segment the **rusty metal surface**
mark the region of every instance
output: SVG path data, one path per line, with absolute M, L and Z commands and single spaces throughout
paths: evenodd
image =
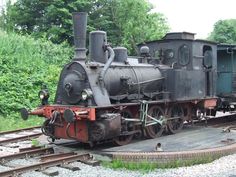
M 41 126 L 35 126 L 33 127 L 32 127 L 20 129 L 8 131 L 4 131 L 0 132 L 0 135 L 2 135 L 14 133 L 21 132 L 29 130 L 38 129 L 36 128 L 41 128 Z
M 16 176 L 23 173 L 27 171 L 33 170 L 37 170 L 44 169 L 50 167 L 64 164 L 72 162 L 77 161 L 85 160 L 90 158 L 90 154 L 75 154 L 77 155 L 73 155 L 48 161 L 47 162 L 43 162 L 27 166 L 20 167 L 9 170 L 4 171 L 0 172 L 0 176 L 3 177 L 12 176 Z
M 213 148 L 198 150 L 187 151 L 171 152 L 112 152 L 109 154 L 113 159 L 117 159 L 125 161 L 134 161 L 136 162 L 147 161 L 151 163 L 166 163 L 171 161 L 180 160 L 190 160 L 199 159 L 203 157 L 211 157 L 216 159 L 226 155 L 234 154 L 236 151 L 236 143 L 233 144 L 221 147 Z
M 23 152 L 21 152 L 0 157 L 0 162 L 3 163 L 12 159 L 20 158 L 24 157 L 37 156 L 35 155 L 49 154 L 54 153 L 54 151 L 52 147 L 48 147 L 50 148 L 44 148 L 32 150 L 27 151 Z
M 43 134 L 41 133 L 33 133 L 35 134 L 26 135 L 13 138 L 8 138 L 1 140 L 0 141 L 0 145 L 5 144 L 3 143 L 17 142 L 21 140 L 25 140 L 41 136 Z
M 40 161 L 43 162 L 51 160 L 60 159 L 58 158 L 66 157 L 77 154 L 73 152 L 69 152 L 67 153 L 52 154 L 43 156 L 40 157 Z
M 31 147 L 23 148 L 19 148 L 19 152 L 23 152 L 32 150 L 41 149 L 43 147 L 37 147 L 33 146 Z

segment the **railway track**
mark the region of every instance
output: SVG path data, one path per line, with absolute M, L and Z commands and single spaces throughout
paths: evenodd
M 0 146 L 5 144 L 8 143 L 16 142 L 20 141 L 27 140 L 38 137 L 42 135 L 42 133 L 40 129 L 40 126 L 35 126 L 37 127 L 33 127 L 21 129 L 9 131 L 0 132 Z
M 13 159 L 20 158 L 26 158 L 39 155 L 49 154 L 54 153 L 54 152 L 53 148 L 49 147 L 51 148 L 36 148 L 32 147 L 34 148 L 29 148 L 25 151 L 21 152 L 19 149 L 19 153 L 9 154 L 11 155 L 0 156 L 0 162 L 3 163 L 4 163 Z
M 195 123 L 193 124 L 200 126 L 204 126 L 202 125 L 209 126 L 216 128 L 229 129 L 235 130 L 236 128 L 236 113 L 232 113 L 230 114 L 222 115 L 218 117 L 215 118 L 211 118 L 206 120 L 202 120 Z
M 8 170 L 2 171 L 0 172 L 0 176 L 3 177 L 12 176 L 16 176 L 29 171 L 38 170 L 42 172 L 47 168 L 56 166 L 60 166 L 62 168 L 72 169 L 75 170 L 75 167 L 69 165 L 70 163 L 78 161 L 87 164 L 93 165 L 97 165 L 99 161 L 96 161 L 92 160 L 92 156 L 88 153 L 86 153 L 78 154 L 73 152 L 61 153 L 54 154 L 54 152 L 53 148 L 41 148 L 37 149 L 33 149 L 31 150 L 29 149 L 26 151 L 13 154 L 0 157 L 0 161 L 2 165 L 5 165 L 6 163 L 7 162 L 21 158 L 28 158 L 26 159 L 32 158 L 36 158 L 37 162 L 33 164 L 15 167 L 12 168 Z M 79 169 L 79 167 L 76 168 Z
M 89 154 L 66 154 L 60 153 L 62 154 L 57 154 L 54 158 L 50 159 L 49 157 L 46 161 L 36 163 L 31 165 L 28 165 L 20 167 L 12 168 L 12 169 L 1 172 L 0 171 L 0 176 L 4 176 L 2 177 L 9 176 L 18 175 L 24 173 L 28 171 L 37 170 L 45 170 L 46 168 L 60 165 L 62 167 L 66 164 L 77 161 L 81 161 L 82 162 L 90 159 L 91 158 Z M 56 157 L 58 158 L 55 158 Z
M 0 132 L 0 136 L 3 135 L 14 133 L 17 133 L 30 130 L 39 129 L 42 127 L 40 126 L 33 126 L 35 127 L 31 127 L 20 129 L 12 130 L 8 131 L 4 131 Z
M 60 168 L 75 169 L 79 169 L 79 167 L 70 166 L 70 163 L 78 161 L 86 164 L 93 165 L 97 165 L 99 161 L 94 161 L 89 153 L 85 153 L 79 154 L 73 152 L 59 153 L 54 152 L 53 148 L 49 147 L 45 148 L 36 147 L 32 148 L 28 147 L 26 148 L 19 148 L 19 152 L 10 155 L 0 156 L 0 163 L 3 165 L 7 164 L 7 162 L 17 159 L 25 159 L 32 158 L 37 159 L 37 162 L 29 165 L 10 167 L 10 169 L 4 171 L 0 171 L 0 176 L 15 176 L 32 170 L 36 170 L 42 172 L 47 168 L 56 166 L 60 166 Z M 160 162 L 165 161 L 165 162 L 178 159 L 185 159 L 196 158 L 207 155 L 220 156 L 231 154 L 236 152 L 236 144 L 232 144 L 224 147 L 219 147 L 208 150 L 204 150 L 176 152 L 112 152 L 105 154 L 110 156 L 114 159 L 121 159 L 125 161 L 140 161 L 147 160 L 151 162 L 159 161 Z M 18 141 L 22 138 L 25 139 L 27 135 L 29 139 L 31 136 L 39 136 L 43 133 L 38 132 L 39 127 L 31 127 L 33 128 L 22 129 L 14 131 L 4 132 L 0 133 L 0 145 L 6 143 Z M 235 115 L 228 115 L 227 117 L 223 117 L 219 119 L 212 119 L 208 120 L 208 126 L 219 127 L 224 127 L 232 124 L 236 124 L 235 118 L 233 116 Z M 10 138 L 12 140 L 8 140 L 8 137 L 1 141 L 1 137 L 7 135 L 12 135 L 19 134 L 22 136 Z M 204 125 L 204 121 L 196 123 L 198 125 Z M 30 132 L 32 133 L 24 136 L 24 132 Z
M 236 127 L 236 114 L 231 114 L 233 115 L 230 115 L 218 118 L 214 120 L 213 119 L 211 124 L 208 125 L 212 125 L 211 126 L 216 128 L 223 127 L 223 128 L 226 127 L 231 126 L 232 128 Z
M 36 170 L 41 172 L 47 175 L 49 175 L 46 169 L 50 167 L 60 166 L 60 168 L 65 168 L 71 170 L 78 170 L 81 168 L 70 165 L 70 163 L 79 161 L 86 164 L 94 166 L 100 163 L 97 161 L 93 160 L 92 156 L 88 153 L 63 152 L 55 152 L 53 147 L 32 147 L 31 142 L 27 142 L 27 147 L 20 147 L 20 146 L 11 153 L 7 155 L 7 148 L 5 148 L 6 152 L 4 152 L 0 156 L 0 165 L 5 167 L 8 169 L 0 171 L 0 177 L 11 176 L 17 176 L 27 172 Z M 42 135 L 41 131 L 40 126 L 36 126 L 38 127 L 33 127 L 21 129 L 10 131 L 0 132 L 0 147 L 9 147 L 10 143 L 29 140 L 33 138 L 36 138 Z M 22 165 L 23 164 L 15 165 L 13 162 L 13 165 L 10 163 L 18 160 L 29 161 L 33 161 L 33 163 Z

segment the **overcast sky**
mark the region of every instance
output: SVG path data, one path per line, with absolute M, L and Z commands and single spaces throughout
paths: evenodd
M 2 8 L 5 1 L 6 0 L 0 0 L 0 8 Z
M 206 38 L 210 33 L 213 29 L 214 23 L 221 19 L 229 19 L 236 18 L 236 0 L 149 0 L 155 7 L 154 11 L 163 13 L 167 18 L 169 24 L 171 28 L 171 32 L 180 32 L 184 31 L 196 33 L 198 38 Z M 6 0 L 0 0 L 0 7 L 1 7 Z
M 197 38 L 206 38 L 210 33 L 213 29 L 214 23 L 219 20 L 226 19 L 232 19 L 232 18 L 236 19 L 236 0 L 149 0 L 155 7 L 154 11 L 163 13 L 167 18 L 169 24 L 171 28 L 171 32 L 180 32 L 185 31 L 190 32 L 197 33 Z

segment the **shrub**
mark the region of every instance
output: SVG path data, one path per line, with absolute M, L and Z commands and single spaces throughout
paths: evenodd
M 52 44 L 51 42 L 43 40 L 35 40 L 29 36 L 23 36 L 12 33 L 8 34 L 4 32 L 0 31 L 0 117 L 16 117 L 15 113 L 19 111 L 22 107 L 26 107 L 30 109 L 34 108 L 39 104 L 38 93 L 43 82 L 48 86 L 51 94 L 50 99 L 51 102 L 53 100 L 55 93 L 59 76 L 63 65 L 69 61 L 73 54 L 73 49 L 65 43 L 58 45 Z

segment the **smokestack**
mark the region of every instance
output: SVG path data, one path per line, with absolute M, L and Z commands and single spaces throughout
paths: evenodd
M 87 20 L 87 13 L 85 12 L 77 12 L 73 13 L 73 23 L 74 39 L 75 51 L 75 55 L 74 59 L 86 59 L 86 38 Z

